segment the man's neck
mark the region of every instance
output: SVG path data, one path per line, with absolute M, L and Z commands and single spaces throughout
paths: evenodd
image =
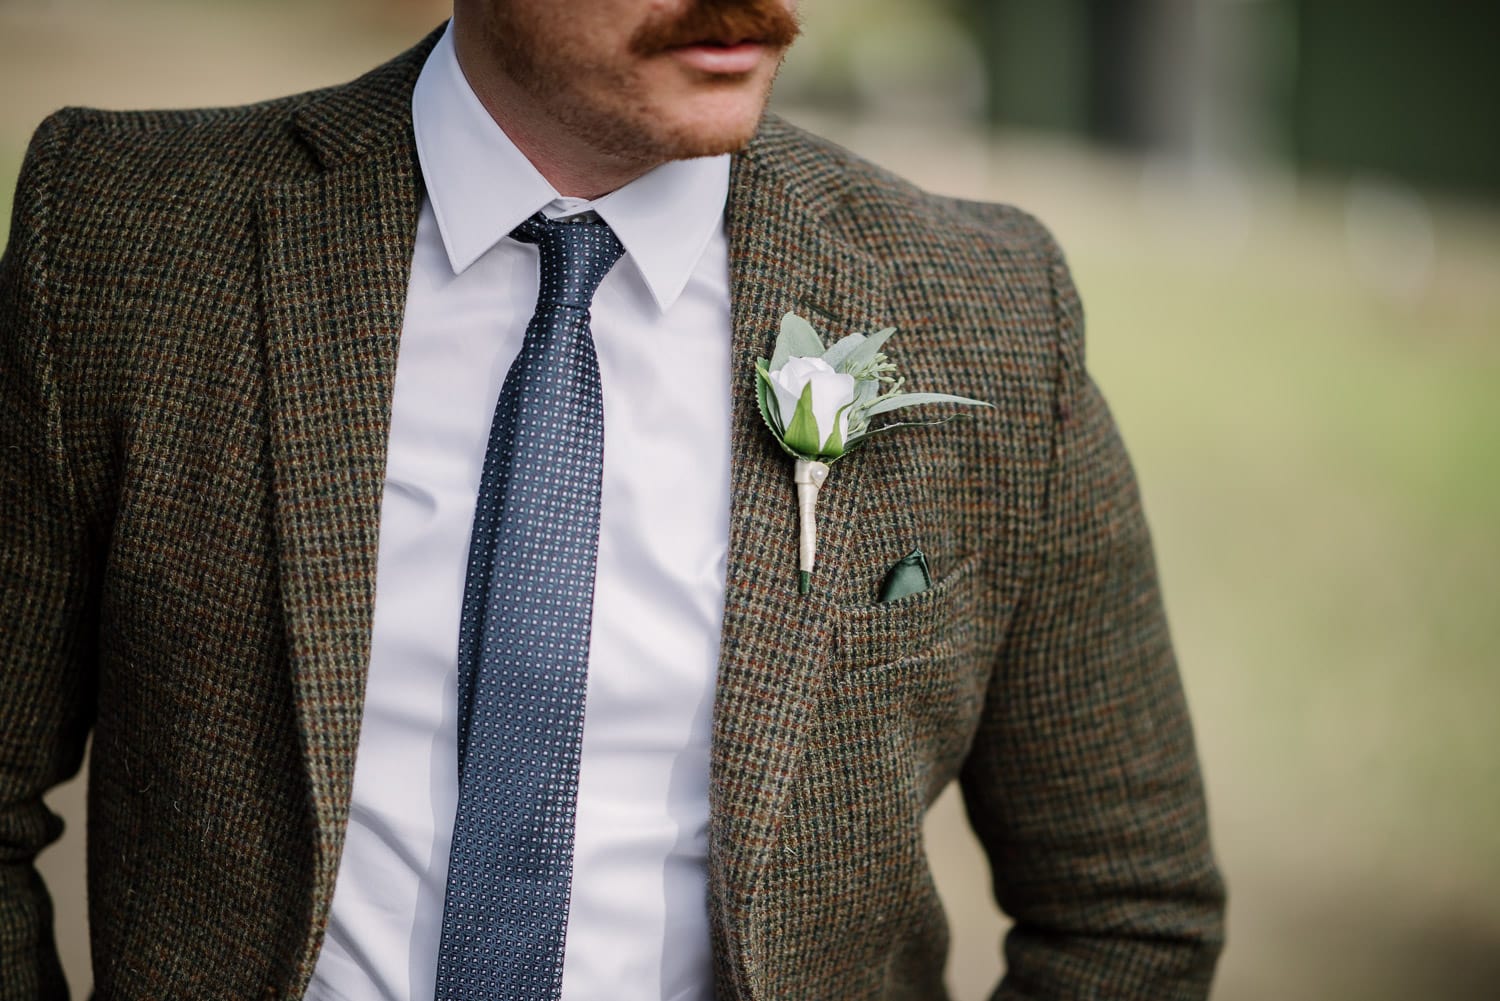
M 534 112 L 535 104 L 487 59 L 465 58 L 464 35 L 455 34 L 455 52 L 461 70 L 478 100 L 515 146 L 559 194 L 591 200 L 612 192 L 648 172 L 660 164 L 602 151 L 577 137 L 547 117 Z

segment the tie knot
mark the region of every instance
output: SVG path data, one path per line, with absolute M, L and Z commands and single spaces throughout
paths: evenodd
M 624 252 L 623 246 L 608 225 L 596 217 L 568 220 L 549 220 L 539 211 L 513 230 L 512 236 L 519 241 L 537 244 L 540 256 L 540 277 L 538 308 L 548 304 L 588 311 L 598 286 Z

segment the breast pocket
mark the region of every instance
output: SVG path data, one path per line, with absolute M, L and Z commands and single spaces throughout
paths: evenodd
M 927 589 L 891 602 L 839 607 L 837 612 L 835 648 L 838 670 L 847 675 L 873 670 L 879 672 L 906 659 L 917 657 L 964 638 L 954 632 L 976 613 L 980 554 L 971 554 Z
M 820 710 L 829 749 L 862 750 L 862 756 L 885 758 L 882 780 L 903 783 L 913 797 L 929 802 L 958 770 L 977 726 L 994 657 L 982 639 L 991 633 L 979 554 L 964 559 L 929 589 L 889 603 L 840 607 L 836 612 L 835 659 Z

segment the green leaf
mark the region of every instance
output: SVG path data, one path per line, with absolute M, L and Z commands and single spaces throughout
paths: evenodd
M 779 370 L 790 357 L 821 357 L 824 352 L 824 347 L 821 339 L 810 323 L 793 312 L 788 312 L 782 319 L 770 367 L 771 372 Z
M 844 361 L 842 371 L 853 371 L 870 364 L 885 342 L 896 332 L 896 328 L 889 327 L 864 337 L 863 339 Z
M 813 397 L 812 386 L 810 382 L 804 386 L 792 419 L 783 438 L 787 447 L 800 454 L 813 458 L 819 454 L 821 444 L 816 421 L 813 412 Z
M 846 373 L 847 369 L 842 366 L 846 359 L 866 339 L 864 334 L 858 333 L 851 333 L 838 341 L 823 354 L 823 360 L 836 371 Z
M 757 374 L 757 401 L 760 414 L 777 445 L 790 456 L 797 458 L 803 457 L 787 446 L 783 439 L 784 429 L 780 426 L 779 409 L 774 397 L 774 391 L 771 387 L 765 359 L 758 359 L 756 364 Z
M 763 420 L 779 438 L 783 432 L 780 419 L 779 408 L 776 403 L 765 359 L 758 359 L 756 365 L 757 403 Z
M 946 394 L 936 393 L 906 393 L 902 392 L 888 395 L 871 404 L 866 411 L 867 416 L 873 416 L 911 406 L 936 403 L 943 403 L 973 406 L 991 407 L 993 405 L 984 401 Z
M 820 451 L 820 455 L 832 458 L 843 454 L 845 447 L 839 431 L 842 416 L 853 404 L 852 402 L 841 407 L 835 414 L 832 429 Z

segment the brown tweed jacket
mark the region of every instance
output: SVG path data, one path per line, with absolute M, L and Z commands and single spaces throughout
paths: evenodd
M 940 999 L 947 930 L 921 842 L 924 810 L 956 778 L 992 861 L 998 901 L 1014 917 L 1000 999 L 1183 999 L 1204 997 L 1220 941 L 1221 886 L 1209 852 L 1199 773 L 1132 473 L 1103 402 L 1085 374 L 1080 307 L 1059 252 L 1041 226 L 1013 209 L 934 198 L 772 118 L 734 165 L 729 207 L 736 384 L 730 556 L 712 752 L 710 898 L 720 999 Z M 299 998 L 322 938 L 344 831 L 370 638 L 377 527 L 392 380 L 421 186 L 411 134 L 408 97 L 429 42 L 350 85 L 248 108 L 168 113 L 61 112 L 40 128 L 22 171 L 13 232 L 0 271 L 0 654 L 0 999 L 61 998 L 48 898 L 31 861 L 59 830 L 41 795 L 76 770 L 92 731 L 88 887 L 99 998 Z M 751 364 L 793 308 L 835 334 L 899 325 L 891 354 L 916 387 L 991 399 L 996 410 L 937 432 L 884 437 L 838 465 L 823 497 L 818 594 L 798 597 L 791 471 L 755 415 Z M 874 602 L 885 569 L 918 545 L 930 556 L 936 586 L 886 606 Z

